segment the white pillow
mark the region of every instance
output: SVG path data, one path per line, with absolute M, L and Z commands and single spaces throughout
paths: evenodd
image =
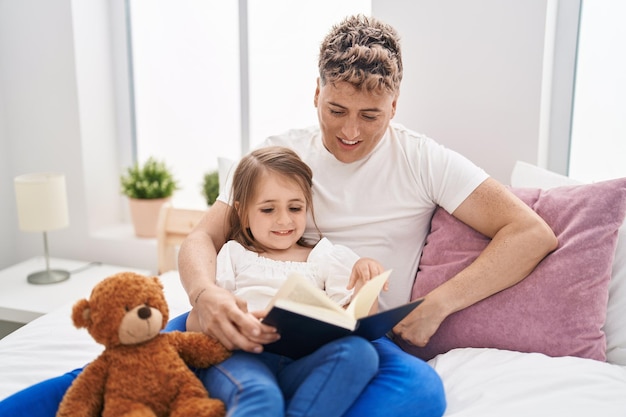
M 219 190 L 220 194 L 226 190 L 227 183 L 227 179 L 229 176 L 231 171 L 235 166 L 236 161 L 225 157 L 218 157 L 218 170 L 219 186 Z
M 626 366 L 626 326 L 622 324 L 623 317 L 626 317 L 626 221 L 619 230 L 615 256 L 612 267 L 612 275 L 609 287 L 609 296 L 606 321 L 604 326 L 607 342 L 607 362 Z M 581 182 L 518 160 L 511 175 L 511 186 L 516 187 L 541 188 L 546 189 L 559 186 L 581 184 Z

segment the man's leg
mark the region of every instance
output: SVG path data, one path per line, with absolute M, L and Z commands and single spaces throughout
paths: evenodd
M 23 417 L 55 417 L 59 406 L 65 393 L 82 369 L 77 369 L 64 375 L 43 381 L 16 393 L 0 401 L 0 416 Z
M 189 312 L 186 312 L 176 317 L 171 319 L 170 319 L 163 331 L 165 332 L 169 332 L 177 330 L 182 332 L 186 331 L 186 322 Z
M 439 417 L 443 415 L 446 407 L 445 395 L 442 381 L 433 368 L 425 362 L 403 351 L 386 336 L 373 342 L 379 356 L 379 372 L 362 393 L 344 417 L 385 417 L 389 416 L 418 417 Z

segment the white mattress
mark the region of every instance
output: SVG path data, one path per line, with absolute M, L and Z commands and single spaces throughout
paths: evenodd
M 551 358 L 543 355 L 486 349 L 457 349 L 435 358 L 429 362 L 439 373 L 444 381 L 448 404 L 447 417 L 525 417 L 529 416 L 606 417 L 626 417 L 626 368 L 593 360 L 576 358 Z M 71 305 L 67 305 L 34 321 L 0 340 L 0 399 L 32 384 L 83 366 L 98 355 L 102 348 L 82 329 L 75 329 L 70 321 Z M 171 272 L 162 276 L 172 317 L 188 310 L 189 306 L 186 295 L 179 283 L 177 273 Z

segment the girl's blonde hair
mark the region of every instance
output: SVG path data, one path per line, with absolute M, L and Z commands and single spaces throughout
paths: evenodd
M 248 222 L 248 210 L 256 193 L 259 181 L 263 174 L 269 172 L 280 175 L 297 184 L 301 189 L 305 197 L 305 202 L 319 236 L 321 239 L 321 233 L 315 221 L 312 198 L 312 172 L 309 166 L 301 160 L 299 156 L 289 148 L 277 146 L 271 146 L 258 149 L 243 157 L 238 164 L 233 176 L 231 195 L 231 207 L 228 219 L 231 233 L 227 236 L 227 240 L 235 240 L 249 250 L 256 252 L 263 252 L 267 249 L 254 239 L 249 228 L 245 227 Z M 315 245 L 307 242 L 301 237 L 297 243 L 302 246 L 311 247 Z

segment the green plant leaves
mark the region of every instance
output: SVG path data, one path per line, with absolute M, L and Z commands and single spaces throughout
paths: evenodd
M 121 193 L 131 198 L 142 199 L 149 199 L 166 198 L 172 196 L 175 190 L 179 189 L 178 182 L 163 161 L 151 157 L 141 166 L 138 164 L 128 168 L 125 174 L 120 177 Z
M 204 177 L 203 184 L 202 193 L 206 201 L 209 206 L 213 204 L 217 198 L 219 194 L 219 178 L 218 171 L 212 171 L 205 174 Z

